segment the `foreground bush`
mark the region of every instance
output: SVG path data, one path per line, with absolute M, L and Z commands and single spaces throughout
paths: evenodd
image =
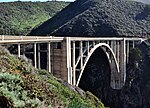
M 1 47 L 0 48 L 0 107 L 5 108 L 18 108 L 22 107 L 29 108 L 47 108 L 56 107 L 67 108 L 65 107 L 74 108 L 102 108 L 104 107 L 102 103 L 94 96 L 91 93 L 87 92 L 83 92 L 83 95 L 78 94 L 76 90 L 74 90 L 78 88 L 72 86 L 65 82 L 52 76 L 51 74 L 44 70 L 40 70 L 36 69 L 29 63 L 27 59 L 24 59 L 18 58 L 12 55 L 10 55 L 8 51 Z

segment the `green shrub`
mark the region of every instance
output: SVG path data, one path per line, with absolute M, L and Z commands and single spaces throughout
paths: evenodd
M 13 75 L 9 73 L 0 73 L 0 96 L 3 96 L 7 98 L 12 102 L 13 106 L 17 108 L 18 107 L 26 107 L 24 106 L 33 107 L 37 107 L 41 105 L 41 101 L 39 99 L 35 98 L 31 99 L 32 98 L 28 97 L 27 91 L 24 90 L 24 85 L 23 81 L 19 75 Z
M 71 99 L 68 107 L 71 108 L 88 108 L 82 101 L 77 98 L 73 98 L 75 99 Z
M 59 80 L 51 75 L 48 71 L 44 70 L 40 70 L 36 69 L 27 63 L 27 60 L 21 59 L 16 57 L 9 54 L 1 53 L 0 58 L 0 67 L 2 71 L 0 73 L 0 103 L 0 107 L 4 108 L 5 106 L 1 106 L 1 105 L 12 106 L 9 108 L 14 108 L 12 107 L 19 108 L 39 108 L 48 107 L 50 108 L 58 106 L 74 108 L 97 108 L 98 105 L 99 107 L 98 108 L 103 108 L 102 103 L 89 93 L 88 92 L 86 96 L 81 96 L 76 92 L 71 90 L 71 88 L 67 87 L 67 83 L 62 81 L 63 80 Z M 72 87 L 69 84 L 68 85 L 68 86 Z

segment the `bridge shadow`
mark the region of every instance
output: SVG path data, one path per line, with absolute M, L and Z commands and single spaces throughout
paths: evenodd
M 120 100 L 116 98 L 119 97 L 119 92 L 117 92 L 118 90 L 113 90 L 110 85 L 111 79 L 111 71 L 108 59 L 106 54 L 102 48 L 97 48 L 89 60 L 82 75 L 79 85 L 79 87 L 85 91 L 89 91 L 99 98 L 103 102 L 105 106 L 112 106 L 118 104 L 117 100 Z M 114 92 L 116 92 L 115 95 L 115 98 L 113 98 L 114 96 Z

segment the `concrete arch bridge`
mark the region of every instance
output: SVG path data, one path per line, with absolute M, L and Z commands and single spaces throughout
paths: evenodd
M 130 37 L 132 38 L 120 37 L 64 37 L 42 36 L 0 36 L 0 43 L 1 45 L 10 44 L 16 44 L 18 47 L 18 54 L 19 58 L 23 53 L 27 53 L 25 52 L 21 52 L 21 47 L 26 45 L 29 43 L 34 45 L 33 52 L 32 52 L 34 56 L 33 61 L 33 65 L 37 68 L 41 68 L 42 63 L 41 63 L 43 59 L 45 59 L 47 63 L 45 68 L 47 68 L 49 72 L 53 73 L 54 75 L 55 76 L 64 80 L 73 85 L 78 86 L 88 62 L 93 55 L 93 54 L 97 49 L 101 49 L 105 54 L 109 63 L 108 68 L 110 68 L 111 73 L 110 78 L 111 79 L 110 83 L 111 87 L 115 89 L 119 89 L 122 88 L 125 82 L 126 78 L 126 66 L 129 60 L 129 54 L 130 48 L 134 48 L 135 47 L 135 43 L 141 42 L 145 39 L 141 38 L 136 38 Z M 42 59 L 41 52 L 45 52 L 47 56 L 43 58 Z M 42 49 L 41 43 L 42 44 L 46 42 L 46 48 Z

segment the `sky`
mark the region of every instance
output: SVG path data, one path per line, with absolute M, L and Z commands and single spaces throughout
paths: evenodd
M 47 0 L 20 0 L 19 1 L 42 1 L 40 2 L 44 1 L 42 2 L 47 1 L 49 0 Z M 1 2 L 7 2 L 18 1 L 19 0 L 1 0 L 0 1 Z M 73 0 L 56 0 L 59 1 L 75 1 Z M 50 0 L 50 1 L 51 1 L 52 0 Z

